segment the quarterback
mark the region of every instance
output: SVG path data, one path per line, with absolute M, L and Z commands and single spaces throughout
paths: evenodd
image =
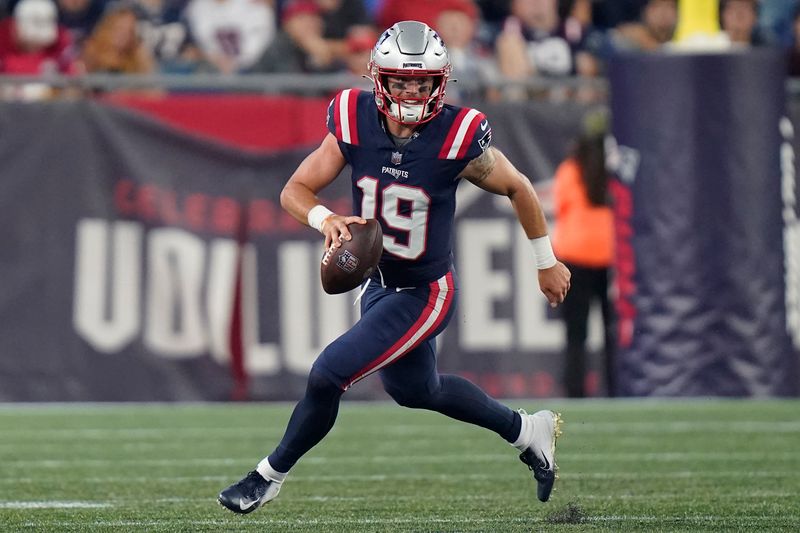
M 492 131 L 486 116 L 478 110 L 448 105 L 444 101 L 451 65 L 444 43 L 433 29 L 418 21 L 399 22 L 384 32 L 373 49 L 369 65 L 374 91 L 344 90 L 331 101 L 327 119 L 329 132 L 319 147 L 302 162 L 282 190 L 281 204 L 292 216 L 323 233 L 326 247 L 352 238 L 347 226 L 371 218 L 379 220 L 383 233 L 383 251 L 376 273 L 362 285 L 361 320 L 322 351 L 309 373 L 305 397 L 296 405 L 280 444 L 241 480 L 220 492 L 218 502 L 235 513 L 248 513 L 276 498 L 293 465 L 331 430 L 336 419 L 341 396 L 350 386 L 377 372 L 387 393 L 401 406 L 430 410 L 491 430 L 519 450 L 521 461 L 534 473 L 539 501 L 548 501 L 556 476 L 555 445 L 560 423 L 559 415 L 547 409 L 530 414 L 505 407 L 465 378 L 437 373 L 435 337 L 445 328 L 454 311 L 458 289 L 452 254 L 456 188 L 465 180 L 489 192 L 508 197 L 522 227 L 531 242 L 540 288 L 553 307 L 562 302 L 569 288 L 569 271 L 553 254 L 541 205 L 531 184 L 492 143 Z M 335 179 L 346 165 L 350 165 L 354 215 L 333 213 L 321 204 L 316 194 Z

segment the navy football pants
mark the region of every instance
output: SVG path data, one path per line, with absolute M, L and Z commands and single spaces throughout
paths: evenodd
M 326 347 L 312 367 L 305 396 L 296 406 L 281 443 L 269 457 L 270 464 L 278 471 L 287 472 L 300 458 L 326 435 L 335 422 L 341 394 L 354 383 L 375 372 L 379 372 L 385 390 L 399 405 L 436 411 L 456 419 L 493 430 L 510 443 L 517 439 L 520 429 L 520 418 L 515 412 L 491 398 L 475 385 L 460 376 L 438 374 L 436 367 L 435 336 L 445 328 L 455 309 L 456 294 L 452 274 L 448 274 L 426 286 L 399 290 L 371 282 L 362 299 L 362 317 L 355 326 Z

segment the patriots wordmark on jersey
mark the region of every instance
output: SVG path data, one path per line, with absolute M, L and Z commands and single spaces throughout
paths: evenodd
M 367 218 L 376 218 L 382 226 L 384 251 L 379 266 L 384 282 L 392 286 L 415 286 L 445 276 L 452 263 L 452 247 L 457 177 L 470 161 L 487 149 L 491 143 L 491 128 L 484 114 L 474 109 L 445 105 L 440 113 L 419 128 L 404 146 L 398 148 L 384 128 L 383 120 L 371 92 L 348 88 L 338 94 L 331 102 L 328 112 L 327 128 L 337 139 L 342 152 L 352 171 L 352 190 L 355 214 Z

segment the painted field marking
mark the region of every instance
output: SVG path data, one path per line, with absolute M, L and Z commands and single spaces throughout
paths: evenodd
M 584 462 L 622 462 L 626 463 L 641 462 L 684 462 L 694 460 L 721 462 L 736 461 L 765 461 L 765 454 L 758 452 L 625 452 L 603 453 L 559 452 L 557 458 L 562 466 L 567 463 Z M 124 465 L 149 466 L 159 467 L 166 466 L 227 466 L 243 464 L 247 460 L 228 458 L 173 458 L 163 459 L 141 458 L 119 459 L 93 459 L 76 458 L 72 459 L 21 459 L 4 461 L 4 466 L 28 467 L 49 469 L 80 466 L 95 467 L 103 467 Z M 502 461 L 508 460 L 514 454 L 500 453 L 473 454 L 469 453 L 451 453 L 440 455 L 376 455 L 355 457 L 314 455 L 303 459 L 303 464 L 360 464 L 369 463 L 384 464 L 394 462 L 422 464 L 439 464 L 468 462 L 472 463 Z M 793 452 L 771 452 L 767 458 L 767 462 L 786 461 L 798 461 L 798 454 Z
M 598 433 L 655 434 L 692 432 L 715 433 L 800 433 L 800 421 L 754 421 L 740 420 L 727 422 L 704 420 L 652 422 L 571 422 L 567 417 L 565 431 L 569 434 Z M 5 443 L 9 443 L 14 438 L 49 438 L 84 439 L 103 440 L 143 438 L 167 439 L 171 435 L 198 435 L 209 441 L 215 438 L 227 439 L 233 437 L 282 435 L 283 423 L 281 427 L 263 429 L 206 427 L 172 428 L 87 428 L 76 429 L 66 428 L 2 428 Z M 356 435 L 374 434 L 381 435 L 430 435 L 432 439 L 444 433 L 462 433 L 466 426 L 454 423 L 443 425 L 393 424 L 384 426 L 376 424 L 366 428 L 344 427 L 344 423 L 337 429 Z
M 713 471 L 697 470 L 639 473 L 635 472 L 623 473 L 589 472 L 565 472 L 561 470 L 560 479 L 581 480 L 646 480 L 702 478 L 739 478 L 743 479 L 756 478 L 772 479 L 795 478 L 799 475 L 791 471 L 752 471 L 730 470 Z M 520 471 L 515 473 L 479 474 L 459 474 L 455 472 L 436 474 L 402 474 L 398 473 L 359 475 L 348 474 L 336 475 L 318 475 L 310 476 L 299 474 L 292 474 L 291 483 L 339 483 L 348 481 L 363 482 L 386 481 L 431 481 L 449 483 L 461 483 L 465 481 L 500 481 L 525 479 L 525 473 Z M 226 475 L 184 476 L 128 476 L 80 477 L 83 481 L 93 483 L 143 483 L 147 484 L 158 483 L 168 484 L 173 483 L 188 483 L 203 482 L 226 483 L 234 481 L 236 476 Z M 23 484 L 41 482 L 40 478 L 23 477 L 21 478 L 0 478 L 0 485 L 15 484 Z
M 112 507 L 111 503 L 103 502 L 75 501 L 0 501 L 0 509 L 83 509 L 106 508 Z
M 405 519 L 401 518 L 315 519 L 296 519 L 292 520 L 272 519 L 265 516 L 253 519 L 251 524 L 294 526 L 301 527 L 316 526 L 325 527 L 351 525 L 372 526 L 413 525 L 417 526 L 434 524 L 443 525 L 467 524 L 521 523 L 528 524 L 532 523 L 541 524 L 546 522 L 545 518 L 528 516 L 519 518 L 499 517 L 480 517 L 446 518 L 423 516 Z M 800 515 L 729 517 L 706 515 L 690 516 L 611 515 L 607 516 L 586 516 L 584 522 L 637 522 L 683 524 L 735 523 L 739 526 L 749 524 L 758 525 L 766 523 L 784 524 L 796 521 Z M 162 520 L 102 520 L 27 522 L 21 525 L 25 527 L 40 527 L 44 525 L 55 527 L 73 527 L 80 525 L 91 527 L 125 528 L 136 527 L 151 527 L 175 525 L 175 520 L 166 519 Z M 229 527 L 236 522 L 230 519 L 206 519 L 204 520 L 180 520 L 181 527 L 192 526 L 198 527 L 219 526 Z

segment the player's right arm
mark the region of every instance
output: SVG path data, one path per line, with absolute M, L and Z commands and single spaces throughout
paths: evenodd
M 345 160 L 335 136 L 329 133 L 317 149 L 306 157 L 287 182 L 280 195 L 281 206 L 301 223 L 312 226 L 308 213 L 322 204 L 316 194 L 335 180 L 346 164 Z M 341 239 L 350 240 L 351 236 L 346 225 L 354 222 L 367 223 L 363 218 L 354 216 L 343 216 L 330 213 L 321 220 L 318 229 L 325 237 L 326 250 L 332 243 L 337 247 L 341 245 Z

